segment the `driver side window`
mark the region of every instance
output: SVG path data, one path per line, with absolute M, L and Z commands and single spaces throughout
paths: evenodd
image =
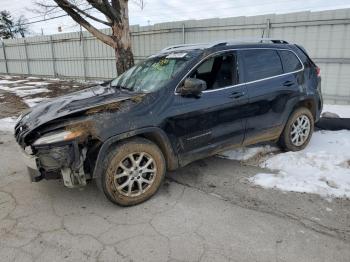
M 230 86 L 234 85 L 238 83 L 237 60 L 235 54 L 231 53 L 225 54 L 215 56 L 209 58 L 199 65 L 195 71 L 188 77 L 200 79 L 206 82 L 207 86 L 207 90 L 212 90 L 216 89 Z

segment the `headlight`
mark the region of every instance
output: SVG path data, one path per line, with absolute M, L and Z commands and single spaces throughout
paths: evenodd
M 28 117 L 28 115 L 31 111 L 31 109 L 29 108 L 23 111 L 22 112 L 18 118 L 17 117 L 16 124 L 20 121 L 23 120 L 25 120 L 26 117 Z
M 53 133 L 49 133 L 43 136 L 36 140 L 33 144 L 34 146 L 38 145 L 42 145 L 54 143 L 58 142 L 69 141 L 79 137 L 83 134 L 83 132 L 79 130 L 75 130 L 73 131 L 62 131 Z
M 22 119 L 23 115 L 24 114 L 20 114 L 16 121 L 16 124 Z

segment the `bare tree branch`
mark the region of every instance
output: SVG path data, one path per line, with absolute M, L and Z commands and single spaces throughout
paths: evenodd
M 146 5 L 146 2 L 143 0 L 133 0 L 132 2 L 138 6 L 139 6 L 142 11 L 145 7 Z
M 96 0 L 87 0 L 88 3 L 102 13 L 111 21 L 114 21 L 115 19 L 112 13 L 109 12 L 109 11 L 103 3 L 102 5 L 102 1 Z
M 43 14 L 51 14 L 57 7 L 63 10 L 68 15 L 78 24 L 104 43 L 110 46 L 114 49 L 116 58 L 116 66 L 118 74 L 122 73 L 134 64 L 134 60 L 131 45 L 131 40 L 129 22 L 128 8 L 129 0 L 33 0 L 37 2 L 37 6 L 44 10 Z M 98 29 L 91 21 L 94 21 L 107 26 L 111 28 L 112 33 L 109 35 Z M 136 3 L 142 10 L 144 7 L 144 0 L 130 0 Z M 96 15 L 88 11 L 92 9 L 100 13 Z M 56 6 L 50 2 L 56 3 L 58 5 Z M 98 15 L 104 15 L 103 19 Z
M 66 0 L 54 0 L 60 8 L 61 8 L 69 15 L 70 15 L 73 20 L 78 23 L 97 38 L 106 44 L 114 48 L 115 48 L 115 43 L 112 37 L 103 33 L 91 24 L 85 19 L 76 11 L 72 8 L 70 7 L 70 3 Z
M 119 18 L 118 20 L 121 21 L 121 7 L 119 1 L 112 0 L 112 4 L 111 6 L 108 0 L 102 0 L 105 4 L 110 12 L 112 13 L 114 17 Z
M 112 23 L 107 22 L 91 15 L 85 11 L 79 8 L 75 5 L 70 4 L 70 7 L 78 12 L 91 19 L 97 22 L 104 24 L 111 27 Z

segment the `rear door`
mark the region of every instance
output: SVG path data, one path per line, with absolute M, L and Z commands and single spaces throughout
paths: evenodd
M 278 138 L 283 129 L 286 118 L 288 118 L 289 107 L 292 101 L 297 95 L 300 87 L 302 89 L 302 79 L 300 79 L 302 66 L 299 60 L 291 51 L 285 50 L 266 49 L 263 48 L 259 49 L 240 50 L 239 55 L 244 67 L 244 77 L 249 98 L 249 102 L 247 107 L 247 119 L 246 136 L 243 144 L 249 144 L 261 141 L 265 141 Z M 282 63 L 282 57 L 290 57 L 289 55 L 293 55 L 292 57 L 298 60 L 294 65 L 296 69 L 289 72 L 283 68 L 288 66 L 287 63 Z

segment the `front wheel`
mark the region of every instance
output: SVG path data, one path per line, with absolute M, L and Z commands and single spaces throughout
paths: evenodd
M 283 149 L 290 151 L 298 151 L 304 149 L 308 144 L 312 136 L 314 129 L 314 119 L 312 114 L 309 109 L 303 107 L 298 109 L 293 112 L 289 118 L 282 134 L 281 135 L 279 142 Z
M 109 200 L 121 206 L 129 206 L 141 203 L 153 196 L 159 188 L 165 175 L 165 161 L 162 153 L 158 146 L 148 140 L 141 138 L 137 138 L 123 142 L 118 145 L 110 152 L 105 160 L 104 171 L 101 178 L 102 189 Z

